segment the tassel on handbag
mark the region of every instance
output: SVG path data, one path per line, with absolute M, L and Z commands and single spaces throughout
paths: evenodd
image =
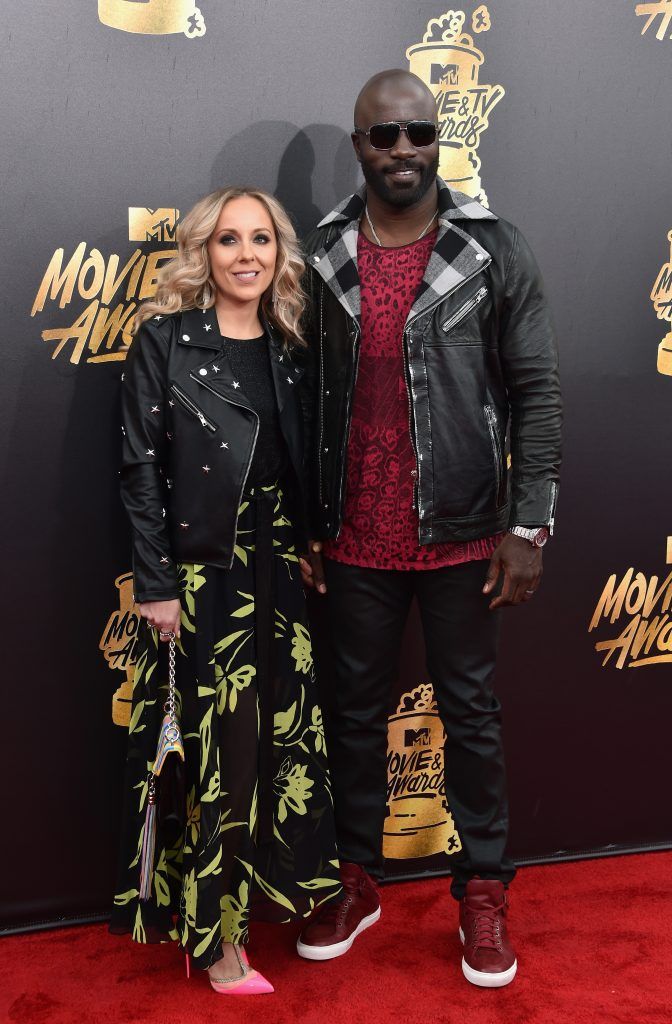
M 176 712 L 175 687 L 175 634 L 171 632 L 169 644 L 169 665 L 168 698 L 164 706 L 164 717 L 160 729 L 155 758 L 148 780 L 148 793 L 140 867 L 140 900 L 147 901 L 151 895 L 156 839 L 157 787 L 158 778 L 169 754 L 176 753 L 183 762 L 185 758 L 183 740 Z
M 152 871 L 155 849 L 156 825 L 156 797 L 155 776 L 150 772 L 148 787 L 147 808 L 144 827 L 140 875 L 140 900 L 144 901 L 148 900 L 151 894 Z

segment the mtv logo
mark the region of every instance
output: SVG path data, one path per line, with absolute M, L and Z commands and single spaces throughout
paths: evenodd
M 424 727 L 416 730 L 407 728 L 404 732 L 404 745 L 407 747 L 419 748 L 417 747 L 428 747 L 431 743 L 431 735 L 429 727 Z
M 179 210 L 175 208 L 149 208 L 129 207 L 128 215 L 129 231 L 129 241 L 145 241 L 166 242 L 175 240 L 176 230 L 180 215 Z
M 433 63 L 430 69 L 430 84 L 435 85 L 439 84 L 442 85 L 459 86 L 459 64 L 450 64 L 444 65 Z

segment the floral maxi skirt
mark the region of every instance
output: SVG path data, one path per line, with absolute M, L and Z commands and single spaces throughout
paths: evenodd
M 221 957 L 221 941 L 246 943 L 249 918 L 284 921 L 307 916 L 314 907 L 335 897 L 340 891 L 332 806 L 325 747 L 302 584 L 285 497 L 279 487 L 251 489 L 240 508 L 234 562 L 229 571 L 191 563 L 180 566 L 182 593 L 182 633 L 177 645 L 176 682 L 186 761 L 171 753 L 158 781 L 158 819 L 151 896 L 140 901 L 140 868 L 148 786 L 167 689 L 167 647 L 143 621 L 134 684 L 125 782 L 120 875 L 110 930 L 130 933 L 139 942 L 178 940 L 197 966 L 205 969 Z

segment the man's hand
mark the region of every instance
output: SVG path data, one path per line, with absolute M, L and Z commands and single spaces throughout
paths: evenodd
M 305 586 L 316 589 L 318 593 L 322 594 L 326 593 L 327 589 L 325 581 L 322 557 L 322 544 L 318 541 L 310 540 L 308 546 L 308 553 L 306 557 L 299 557 L 299 563 L 301 572 L 302 580 Z
M 138 605 L 141 616 L 147 620 L 148 624 L 159 631 L 159 639 L 165 643 L 170 639 L 170 633 L 174 633 L 176 638 L 180 638 L 181 606 L 179 599 L 174 600 L 145 602 Z
M 484 594 L 491 594 L 502 571 L 504 578 L 501 594 L 493 599 L 489 606 L 490 610 L 501 607 L 519 604 L 530 600 L 540 585 L 543 570 L 542 563 L 542 550 L 532 545 L 529 541 L 511 534 L 507 533 L 494 552 L 490 562 L 483 591 Z

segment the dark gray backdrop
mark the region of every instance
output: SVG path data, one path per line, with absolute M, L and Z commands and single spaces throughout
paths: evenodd
M 128 539 L 117 495 L 117 388 L 123 362 L 73 365 L 40 338 L 42 329 L 75 320 L 86 302 L 29 317 L 33 299 L 53 251 L 63 245 L 67 257 L 82 239 L 103 253 L 131 254 L 126 221 L 128 206 L 188 208 L 200 195 L 229 181 L 252 182 L 276 192 L 304 231 L 359 182 L 348 139 L 354 95 L 368 75 L 387 66 L 406 66 L 405 51 L 446 8 L 440 2 L 250 2 L 201 0 L 208 31 L 202 39 L 132 35 L 99 24 L 94 0 L 16 8 L 2 26 L 4 147 L 2 152 L 3 346 L 2 404 L 4 533 L 2 926 L 12 928 L 104 913 L 112 890 L 124 731 L 110 723 L 110 696 L 121 680 L 105 666 L 97 641 L 115 601 L 114 578 L 129 568 Z M 568 422 L 557 534 L 548 549 L 543 591 L 530 606 L 507 614 L 500 675 L 510 772 L 513 854 L 520 859 L 672 843 L 672 823 L 658 793 L 669 772 L 670 665 L 631 670 L 602 667 L 587 627 L 607 577 L 633 566 L 648 574 L 665 574 L 665 542 L 672 529 L 669 461 L 672 379 L 656 372 L 656 347 L 665 332 L 647 297 L 667 252 L 672 218 L 669 111 L 672 41 L 642 34 L 634 3 L 491 1 L 492 30 L 477 39 L 486 56 L 480 80 L 506 87 L 478 151 L 492 209 L 521 226 L 539 258 L 557 316 Z M 411 624 L 402 673 L 412 687 L 423 678 L 419 637 Z

